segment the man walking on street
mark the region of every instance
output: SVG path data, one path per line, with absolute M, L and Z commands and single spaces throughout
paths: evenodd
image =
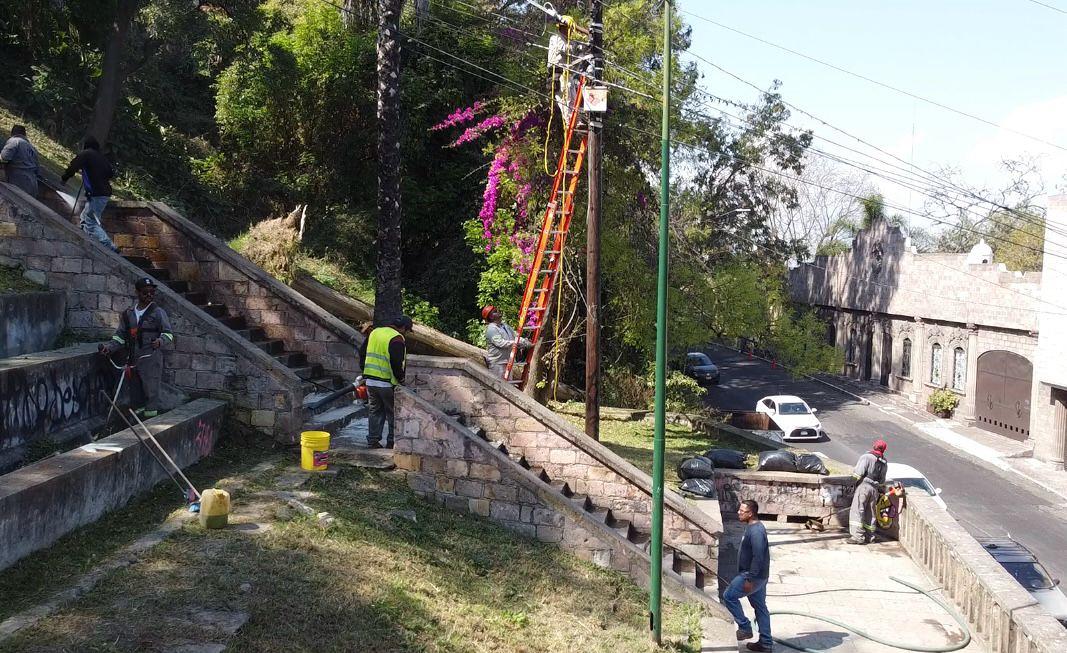
M 885 482 L 888 464 L 884 454 L 888 443 L 880 439 L 874 442 L 871 451 L 862 455 L 855 466 L 853 477 L 857 481 L 849 517 L 850 538 L 846 541 L 850 544 L 862 545 L 873 541 L 875 536 L 876 506 L 881 485 Z
M 769 544 L 765 526 L 758 520 L 758 503 L 753 500 L 743 500 L 738 509 L 738 518 L 746 527 L 739 549 L 738 572 L 723 594 L 723 603 L 732 615 L 738 627 L 736 634 L 738 642 L 751 639 L 753 635 L 751 621 L 746 617 L 740 602 L 741 597 L 747 597 L 754 611 L 759 633 L 758 641 L 747 643 L 747 650 L 758 652 L 771 652 L 773 647 L 769 612 L 766 602 L 766 588 L 769 578 Z
M 413 331 L 413 322 L 410 317 L 402 315 L 393 320 L 391 326 L 376 327 L 365 340 L 360 350 L 360 362 L 367 388 L 369 405 L 368 416 L 368 446 L 373 449 L 381 448 L 383 427 L 387 421 L 389 430 L 385 448 L 393 448 L 395 439 L 394 392 L 396 386 L 404 383 L 406 362 L 406 345 L 404 335 Z
M 511 327 L 502 322 L 500 311 L 491 305 L 486 305 L 481 312 L 482 319 L 487 323 L 485 335 L 487 345 L 486 358 L 487 365 L 494 376 L 503 380 L 512 348 L 518 340 L 520 349 L 530 347 L 531 343 L 528 339 L 519 337 Z
M 174 341 L 171 325 L 166 311 L 153 302 L 157 286 L 150 277 L 142 277 L 135 282 L 137 300 L 134 306 L 121 314 L 120 323 L 110 342 L 98 346 L 100 353 L 109 355 L 124 348 L 128 357 L 126 362 L 134 368 L 134 375 L 131 381 L 131 404 L 136 405 L 143 403 L 143 417 L 147 419 L 157 415 L 161 407 L 159 401 L 164 363 L 162 347 Z M 139 388 L 141 397 L 136 397 Z
M 75 174 L 80 172 L 86 197 L 86 202 L 80 220 L 80 226 L 87 233 L 113 251 L 119 252 L 102 227 L 102 216 L 112 193 L 110 182 L 114 174 L 111 164 L 100 151 L 100 144 L 92 135 L 85 140 L 84 148 L 71 162 L 61 178 L 64 184 Z
M 28 139 L 25 126 L 20 125 L 14 125 L 11 130 L 11 135 L 0 152 L 0 163 L 5 164 L 7 181 L 36 199 L 38 195 L 38 183 L 39 171 L 38 152 Z

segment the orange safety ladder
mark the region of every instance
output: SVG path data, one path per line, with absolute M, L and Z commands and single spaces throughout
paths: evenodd
M 579 126 L 579 112 L 585 80 L 583 75 L 579 80 L 551 192 L 539 238 L 523 295 L 516 332 L 520 335 L 530 334 L 527 338 L 536 346 L 541 336 L 546 314 L 555 288 L 574 209 L 574 198 L 587 149 L 588 126 Z M 512 371 L 519 355 L 519 339 L 512 347 L 504 378 L 521 389 L 526 383 L 534 350 L 534 346 L 527 348 L 521 379 L 512 380 Z M 572 147 L 576 135 L 578 140 L 577 147 Z

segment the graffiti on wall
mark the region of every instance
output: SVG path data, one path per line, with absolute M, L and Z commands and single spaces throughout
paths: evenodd
M 203 458 L 211 453 L 216 437 L 215 433 L 216 427 L 214 422 L 202 420 L 198 420 L 197 425 L 197 431 L 194 440 L 194 444 L 199 457 Z
M 42 436 L 104 413 L 105 405 L 100 389 L 110 392 L 108 377 L 98 366 L 91 364 L 59 365 L 9 370 L 0 377 L 0 450 L 20 445 Z

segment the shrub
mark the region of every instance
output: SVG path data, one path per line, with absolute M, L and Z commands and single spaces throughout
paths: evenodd
M 604 370 L 602 381 L 602 401 L 605 405 L 625 408 L 642 409 L 652 404 L 653 396 L 653 388 L 646 379 L 623 366 L 612 366 Z
M 952 391 L 945 389 L 939 389 L 932 393 L 929 399 L 929 406 L 932 411 L 937 414 L 945 414 L 949 413 L 957 407 L 959 403 L 959 397 Z
M 666 394 L 666 410 L 670 412 L 690 413 L 701 412 L 703 408 L 703 397 L 708 391 L 699 385 L 696 381 L 680 372 L 676 371 L 667 374 L 665 386 Z

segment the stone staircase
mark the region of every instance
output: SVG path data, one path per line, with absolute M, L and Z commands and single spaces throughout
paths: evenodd
M 483 428 L 467 426 L 468 430 L 506 456 L 516 465 L 532 473 L 539 481 L 586 515 L 589 519 L 610 529 L 616 536 L 647 556 L 651 551 L 651 534 L 649 530 L 636 527 L 630 520 L 617 517 L 610 508 L 600 506 L 588 495 L 574 491 L 566 480 L 553 479 L 542 466 L 530 464 L 523 455 L 510 452 L 505 443 L 492 440 Z M 664 543 L 663 548 L 662 569 L 665 575 L 675 575 L 674 581 L 681 583 L 690 594 L 705 603 L 714 605 L 717 610 L 722 610 L 718 598 L 718 587 L 716 571 L 699 562 L 681 550 Z M 466 427 L 467 421 L 464 414 L 448 414 Z

